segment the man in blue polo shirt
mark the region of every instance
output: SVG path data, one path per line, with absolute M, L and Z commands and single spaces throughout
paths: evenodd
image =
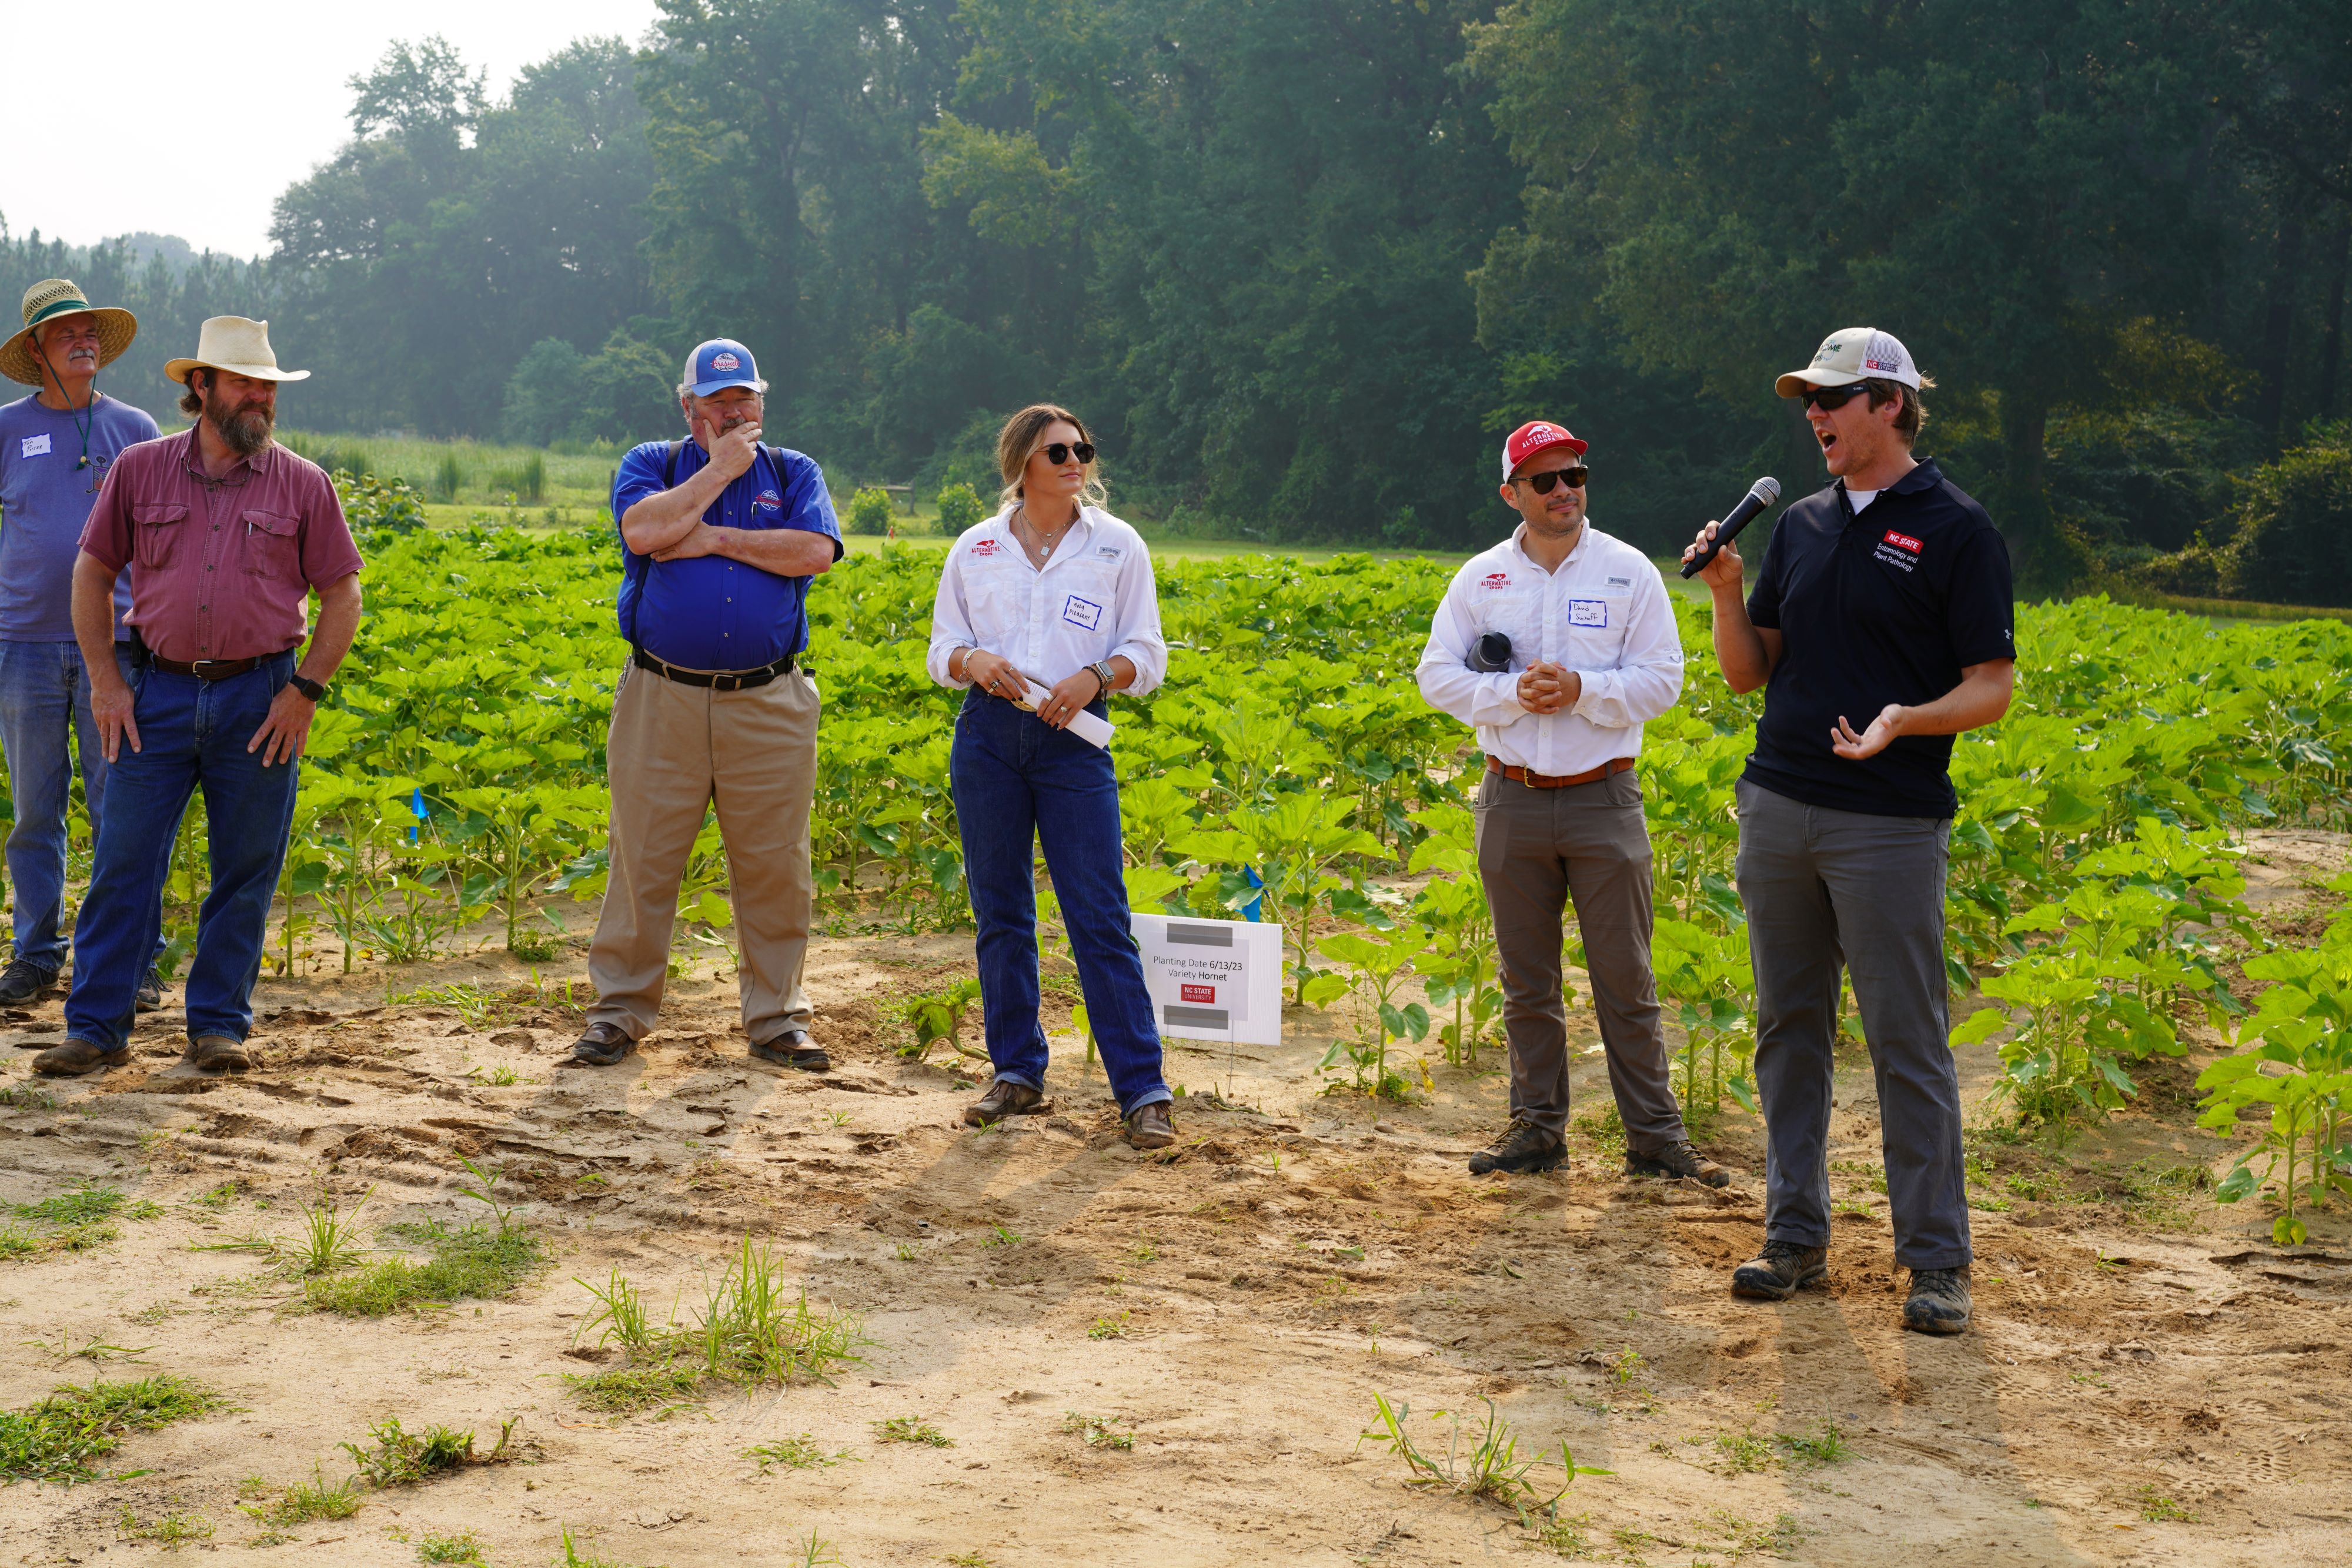
M 1922 421 L 1922 377 L 1893 335 L 1864 327 L 1831 334 L 1808 367 L 1778 378 L 1779 395 L 1801 399 L 1834 483 L 1789 507 L 1772 532 L 1753 592 L 1741 601 L 1742 560 L 1727 543 L 1699 576 L 1712 590 L 1716 656 L 1734 691 L 1767 690 L 1754 750 L 1738 787 L 1738 888 L 1747 914 L 1758 1000 L 1757 1082 L 1768 1130 L 1766 1240 L 1760 1255 L 1734 1271 L 1735 1293 L 1777 1301 L 1825 1275 L 1830 1220 L 1826 1160 L 1841 968 L 1850 975 L 1875 1077 L 1896 1264 L 1912 1271 L 1904 1326 L 1927 1333 L 1958 1333 L 1970 1322 L 1970 1228 L 1965 1197 L 1961 1106 L 1948 1034 L 1944 902 L 1949 827 L 1958 801 L 1948 773 L 1954 735 L 1997 721 L 2007 710 L 2015 674 L 2011 574 L 2004 540 L 1981 507 L 1910 450 Z M 1714 538 L 1711 523 L 1685 559 Z
M 819 695 L 797 660 L 808 643 L 805 604 L 810 581 L 841 557 L 840 533 L 819 465 L 803 454 L 761 444 L 763 383 L 748 348 L 716 339 L 695 349 L 677 392 L 690 437 L 637 445 L 622 461 L 611 500 L 625 550 L 618 622 L 633 651 L 620 675 L 607 745 L 611 805 L 609 879 L 588 967 L 598 998 L 571 1061 L 585 1067 L 619 1063 L 654 1025 L 664 988 L 681 877 L 708 810 L 716 805 L 732 893 L 742 1017 L 752 1055 L 811 1071 L 830 1064 L 807 1035 L 812 1015 L 801 985 L 813 904 L 810 839 Z

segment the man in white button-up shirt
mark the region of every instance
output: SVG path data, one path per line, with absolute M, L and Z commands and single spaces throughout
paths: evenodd
M 1588 526 L 1586 444 L 1559 424 L 1537 420 L 1512 434 L 1503 454 L 1501 497 L 1522 518 L 1511 538 L 1466 562 L 1447 588 L 1416 673 L 1431 705 L 1475 727 L 1486 767 L 1475 800 L 1479 870 L 1496 927 L 1512 1075 L 1510 1127 L 1469 1163 L 1472 1172 L 1551 1170 L 1565 1157 L 1570 1064 L 1562 990 L 1563 910 L 1574 902 L 1612 1084 L 1627 1138 L 1626 1173 L 1728 1185 L 1728 1173 L 1692 1150 L 1672 1091 L 1651 962 L 1651 853 L 1634 768 L 1643 726 L 1679 699 L 1684 664 L 1672 608 L 1656 569 L 1636 549 Z

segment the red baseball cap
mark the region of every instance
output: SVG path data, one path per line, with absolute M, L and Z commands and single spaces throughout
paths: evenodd
M 1538 419 L 1523 424 L 1508 437 L 1503 452 L 1503 482 L 1508 483 L 1524 462 L 1538 452 L 1557 445 L 1566 445 L 1580 457 L 1586 453 L 1589 444 L 1574 435 L 1565 426 Z

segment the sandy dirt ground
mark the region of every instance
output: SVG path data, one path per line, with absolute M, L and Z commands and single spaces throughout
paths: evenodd
M 949 1064 L 903 1061 L 895 999 L 971 970 L 968 936 L 820 940 L 809 975 L 832 1074 L 794 1074 L 746 1057 L 729 985 L 685 981 L 644 1052 L 604 1072 L 557 1069 L 580 1017 L 563 1005 L 564 965 L 529 977 L 501 954 L 398 975 L 403 989 L 462 982 L 507 993 L 489 1011 L 384 1003 L 384 977 L 263 983 L 260 1070 L 228 1082 L 185 1076 L 176 1012 L 142 1020 L 135 1064 L 90 1080 L 36 1086 L 25 1053 L 60 1036 L 55 998 L 0 1022 L 0 1070 L 18 1103 L 0 1106 L 0 1203 L 26 1204 L 93 1179 L 163 1207 L 103 1247 L 0 1263 L 0 1407 L 23 1408 L 58 1385 L 173 1371 L 222 1390 L 234 1408 L 129 1437 L 108 1463 L 135 1479 L 0 1490 L 0 1563 L 149 1561 L 165 1549 L 125 1531 L 180 1512 L 212 1531 L 180 1549 L 233 1562 L 415 1563 L 427 1537 L 471 1531 L 492 1564 L 560 1562 L 562 1528 L 621 1564 L 803 1562 L 812 1535 L 847 1564 L 1627 1563 L 2320 1564 L 2352 1561 L 2352 1223 L 2323 1213 L 2307 1248 L 2280 1252 L 2252 1204 L 2221 1209 L 2159 1173 L 2226 1164 L 2225 1143 L 2194 1128 L 2191 1080 L 2215 1043 L 2151 1071 L 2139 1107 L 2065 1144 L 1979 1142 L 1975 1332 L 1947 1341 L 1900 1333 L 1867 1056 L 1843 1052 L 1832 1155 L 1840 1209 L 1830 1287 L 1777 1307 L 1731 1299 L 1727 1276 L 1760 1241 L 1760 1140 L 1751 1120 L 1727 1115 L 1702 1142 L 1738 1175 L 1728 1194 L 1626 1180 L 1592 1121 L 1550 1176 L 1471 1178 L 1462 1162 L 1501 1122 L 1503 1078 L 1437 1067 L 1424 1104 L 1373 1106 L 1316 1074 L 1332 1022 L 1302 1011 L 1281 1049 L 1176 1048 L 1179 1145 L 1149 1158 L 1121 1145 L 1103 1080 L 1059 1039 L 1052 1115 L 982 1134 L 957 1124 L 976 1086 Z M 614 1417 L 585 1408 L 566 1379 L 612 1364 L 575 1340 L 595 1282 L 619 1268 L 657 1305 L 695 1301 L 746 1234 L 768 1241 L 816 1301 L 860 1313 L 872 1346 L 837 1378 Z M 368 1220 L 467 1219 L 460 1157 L 497 1162 L 555 1260 L 509 1298 L 372 1320 L 304 1312 L 299 1285 L 252 1254 L 193 1249 L 256 1232 L 289 1235 L 318 1192 L 372 1193 Z M 1444 1448 L 1433 1411 L 1500 1412 L 1522 1444 L 1615 1472 L 1577 1480 L 1545 1537 L 1507 1507 L 1411 1486 L 1401 1460 L 1365 1442 L 1378 1394 L 1410 1405 L 1416 1439 Z M 513 1460 L 368 1495 L 358 1513 L 262 1547 L 237 1489 L 349 1470 L 338 1446 L 383 1418 L 514 1434 Z M 2340 836 L 2267 841 L 2253 896 L 2269 921 L 2302 919 L 2312 879 L 2344 863 Z M 821 1470 L 760 1469 L 746 1448 L 804 1431 L 847 1459 Z M 934 1422 L 951 1448 L 881 1442 L 875 1424 L 913 1415 Z M 1782 1441 L 1832 1427 L 1851 1453 L 1822 1464 Z M 1124 1452 L 1065 1430 L 1073 1412 L 1133 1434 Z M 1581 1107 L 1607 1103 L 1589 1015 Z M 1963 1053 L 1972 1104 L 1998 1065 L 1989 1047 Z M 90 1341 L 146 1349 L 136 1363 L 67 1355 Z

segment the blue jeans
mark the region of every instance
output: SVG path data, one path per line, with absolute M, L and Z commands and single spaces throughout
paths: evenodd
M 112 768 L 97 835 L 93 873 L 75 930 L 74 975 L 65 1010 L 68 1035 L 111 1051 L 128 1042 L 137 988 L 160 934 L 161 897 L 179 828 L 194 791 L 203 789 L 209 831 L 211 889 L 200 911 L 195 953 L 184 987 L 189 1037 L 217 1035 L 242 1041 L 251 1028 L 251 992 L 258 977 L 269 910 L 287 849 L 299 783 L 299 763 L 261 764 L 261 753 L 246 749 L 295 666 L 290 651 L 238 675 L 215 682 L 151 669 L 139 672 L 134 709 L 142 749 L 122 747 Z
M 1092 1030 L 1122 1116 L 1172 1096 L 1161 1078 L 1161 1048 L 1129 919 L 1115 772 L 1108 751 L 1044 724 L 1034 715 L 973 688 L 957 717 L 950 769 L 974 915 L 986 1044 L 997 1078 L 1042 1091 L 1048 1061 L 1047 1041 L 1038 1021 L 1040 990 L 1034 899 L 1034 845 L 1041 841 L 1069 936 Z
M 100 819 L 109 769 L 97 738 L 90 706 L 90 685 L 79 649 L 73 642 L 0 642 L 0 752 L 4 750 L 16 815 L 5 849 L 8 873 L 14 887 L 14 954 L 52 974 L 62 967 L 67 949 L 61 932 L 68 846 L 68 814 L 75 751 L 79 751 L 89 817 L 93 828 Z M 116 643 L 116 658 L 126 681 L 131 676 L 127 643 Z

